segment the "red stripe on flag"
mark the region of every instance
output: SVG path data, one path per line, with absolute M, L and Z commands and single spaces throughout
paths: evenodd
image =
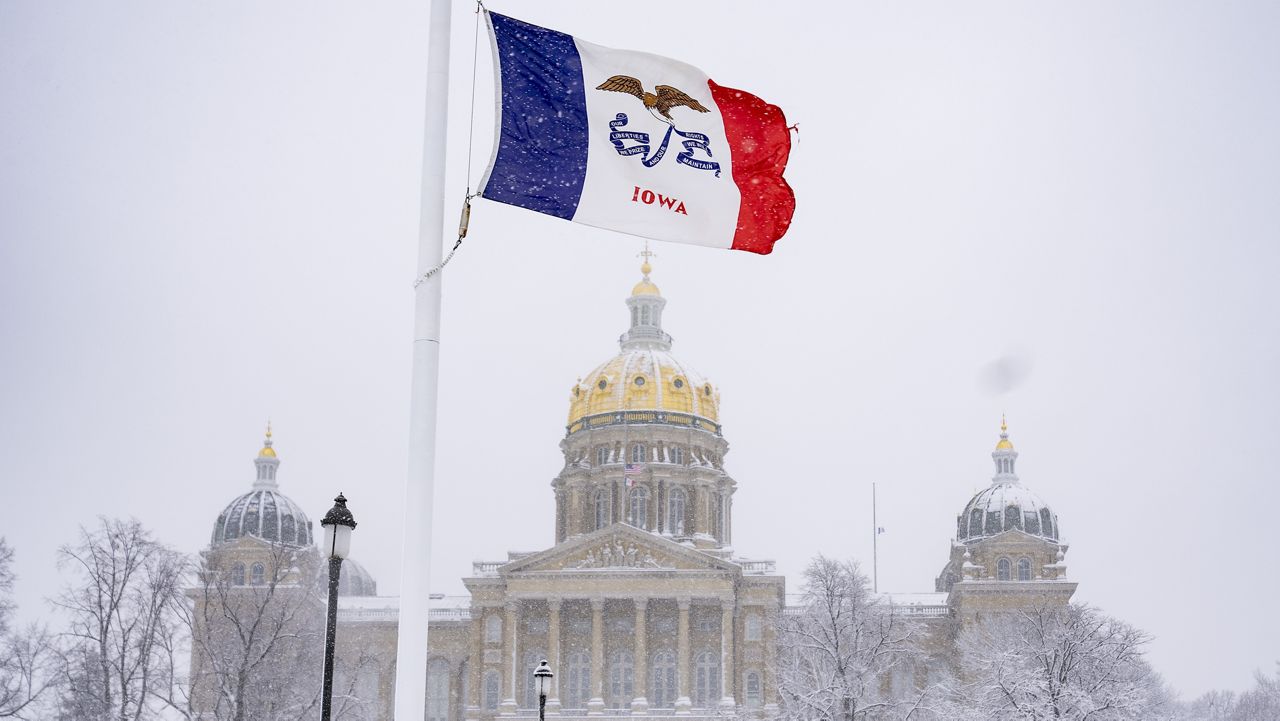
M 722 114 L 732 159 L 733 179 L 740 191 L 741 201 L 737 225 L 732 248 L 763 254 L 771 253 L 775 241 L 782 237 L 789 227 L 795 208 L 795 195 L 783 176 L 790 149 L 790 135 L 782 110 L 747 92 L 721 86 L 709 79 L 708 84 L 713 99 Z

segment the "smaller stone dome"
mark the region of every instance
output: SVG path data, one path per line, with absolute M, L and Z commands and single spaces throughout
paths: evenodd
M 365 597 L 377 595 L 375 578 L 362 565 L 351 559 L 345 559 L 341 565 L 339 576 L 339 586 L 338 593 L 340 597 Z M 328 581 L 327 569 L 324 576 L 326 585 Z
M 271 542 L 279 542 L 289 546 L 305 546 L 313 543 L 311 522 L 302 510 L 292 500 L 275 490 L 269 489 L 255 489 L 236 498 L 225 508 L 216 521 L 211 542 L 214 546 L 248 536 Z

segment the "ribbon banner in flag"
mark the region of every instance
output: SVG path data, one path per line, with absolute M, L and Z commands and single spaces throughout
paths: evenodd
M 750 94 L 718 85 L 699 69 L 675 60 L 646 53 L 607 48 L 502 15 L 486 12 L 495 59 L 499 111 L 497 143 L 478 193 L 483 197 L 588 225 L 661 240 L 768 253 L 789 226 L 795 207 L 794 194 L 782 175 L 790 152 L 790 136 L 782 110 Z

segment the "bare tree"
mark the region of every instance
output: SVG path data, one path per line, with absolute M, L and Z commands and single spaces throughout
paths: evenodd
M 836 561 L 819 555 L 805 570 L 804 604 L 801 609 L 789 610 L 780 621 L 779 653 L 777 677 L 782 704 L 782 716 L 787 719 L 856 721 L 908 716 L 920 705 L 921 695 L 912 693 L 910 698 L 894 698 L 890 692 L 892 674 L 910 674 L 920 653 L 916 641 L 923 627 L 897 613 L 892 605 L 873 597 L 867 579 L 855 561 Z
M 60 702 L 60 715 L 80 721 L 122 721 L 152 718 L 157 714 L 155 697 L 164 682 L 162 647 L 181 599 L 181 589 L 187 569 L 186 558 L 155 540 L 136 520 L 125 521 L 102 519 L 94 531 L 82 528 L 79 543 L 59 549 L 59 567 L 70 567 L 76 578 L 55 603 L 70 615 L 62 663 L 63 687 Z
M 1272 677 L 1265 676 L 1260 671 L 1255 674 L 1255 687 L 1240 694 L 1230 717 L 1231 721 L 1273 721 L 1280 718 L 1280 664 L 1278 664 L 1276 676 Z
M 0 718 L 33 719 L 48 715 L 41 703 L 56 683 L 56 651 L 53 640 L 43 626 L 35 624 L 20 630 L 12 629 L 12 615 L 15 609 L 12 599 L 15 577 L 12 570 L 14 552 L 4 539 L 0 537 Z
M 322 658 L 324 603 L 317 592 L 317 559 L 314 549 L 263 542 L 256 557 L 263 567 L 260 579 L 256 574 L 246 583 L 243 568 L 219 552 L 205 552 L 201 565 L 198 586 L 191 591 L 193 603 L 186 621 L 191 631 L 192 651 L 191 691 L 188 708 L 220 721 L 290 721 L 312 717 L 320 701 L 320 668 L 318 659 Z
M 1045 606 L 1031 611 L 1000 615 L 964 630 L 958 641 L 958 664 L 961 682 L 956 689 L 956 708 L 949 716 L 957 719 L 1087 721 L 1129 721 L 1157 719 L 1170 712 L 1163 682 L 1142 656 L 1149 637 L 1140 630 L 1083 605 Z

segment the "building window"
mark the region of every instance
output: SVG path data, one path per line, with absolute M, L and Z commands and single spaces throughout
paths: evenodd
M 650 682 L 650 700 L 654 708 L 669 709 L 674 708 L 675 695 L 676 663 L 675 655 L 669 651 L 659 651 L 652 655 L 652 670 Z
M 720 674 L 719 655 L 710 651 L 706 651 L 697 655 L 695 663 L 695 696 L 693 706 L 705 709 L 714 708 L 720 697 Z
M 566 676 L 566 682 L 561 699 L 563 707 L 567 709 L 585 709 L 586 703 L 591 694 L 590 661 L 588 654 L 581 652 L 570 653 L 567 659 Z
M 296 530 L 295 521 L 292 515 L 284 515 L 281 522 L 282 530 L 282 542 L 288 544 L 292 544 L 296 543 Z
M 762 640 L 762 620 L 759 614 L 753 613 L 746 616 L 745 624 L 745 640 L 750 641 L 758 641 Z
M 483 705 L 486 710 L 491 711 L 496 710 L 500 702 L 501 684 L 500 676 L 498 671 L 491 669 L 485 673 L 483 687 L 484 691 L 483 698 Z
M 236 563 L 231 570 L 231 584 L 234 586 L 243 586 L 245 583 L 245 566 L 241 563 Z
M 608 493 L 604 490 L 598 490 L 595 494 L 594 504 L 595 506 L 595 529 L 603 528 L 609 524 L 609 498 Z
M 679 536 L 685 534 L 686 502 L 686 494 L 682 489 L 677 488 L 670 490 L 668 496 L 668 511 L 667 528 L 671 535 Z
M 1035 535 L 1040 535 L 1040 528 L 1039 517 L 1035 511 L 1024 511 L 1024 530 L 1028 533 Z
M 1057 538 L 1049 509 L 1047 508 L 1040 509 L 1041 531 L 1043 536 L 1056 539 Z
M 1002 581 L 1007 581 L 1011 580 L 1011 564 L 1008 558 L 1000 558 L 997 563 L 997 580 Z
M 450 721 L 449 708 L 449 693 L 450 671 L 448 662 L 438 658 L 431 661 L 428 668 L 427 676 L 426 721 Z
M 611 708 L 618 709 L 629 708 L 630 702 L 634 696 L 634 656 L 630 651 L 618 650 L 612 654 L 609 664 L 609 676 L 610 680 L 609 693 L 609 704 Z
M 263 585 L 265 582 L 265 569 L 262 563 L 255 563 L 251 568 L 251 585 Z
M 986 535 L 996 535 L 1000 533 L 1002 529 L 1001 524 L 1001 518 L 1002 514 L 998 511 L 988 511 L 986 514 L 986 524 L 985 531 Z
M 1017 529 L 1022 530 L 1022 516 L 1021 509 L 1015 505 L 1006 506 L 1005 513 L 1005 517 L 1004 526 L 1005 530 Z
M 596 465 L 601 466 L 606 465 L 608 461 L 608 449 L 604 446 L 597 448 L 596 459 Z
M 529 651 L 524 654 L 524 664 L 520 671 L 523 676 L 523 707 L 534 709 L 538 707 L 538 698 L 536 685 L 533 672 L 538 666 L 543 658 L 547 658 L 545 652 L 539 651 Z
M 640 307 L 640 321 L 641 325 L 650 325 L 651 321 L 650 308 L 646 305 Z
M 628 523 L 638 528 L 647 529 L 648 511 L 648 490 L 642 486 L 632 487 L 628 495 Z
M 501 641 L 502 627 L 502 620 L 497 614 L 487 616 L 485 623 L 485 641 L 489 643 L 496 643 Z
M 1032 580 L 1031 571 L 1031 561 L 1027 558 L 1020 558 L 1017 564 L 1018 578 L 1019 581 L 1028 581 Z
M 755 671 L 747 671 L 744 677 L 745 685 L 745 705 L 749 708 L 756 708 L 760 707 L 762 698 L 761 685 L 761 678 L 759 672 Z
M 680 446 L 675 446 L 670 449 L 670 458 L 672 463 L 679 465 L 683 465 L 685 462 L 685 455 L 684 448 Z
M 636 464 L 645 463 L 645 446 L 642 444 L 633 444 L 631 451 L 631 463 Z

